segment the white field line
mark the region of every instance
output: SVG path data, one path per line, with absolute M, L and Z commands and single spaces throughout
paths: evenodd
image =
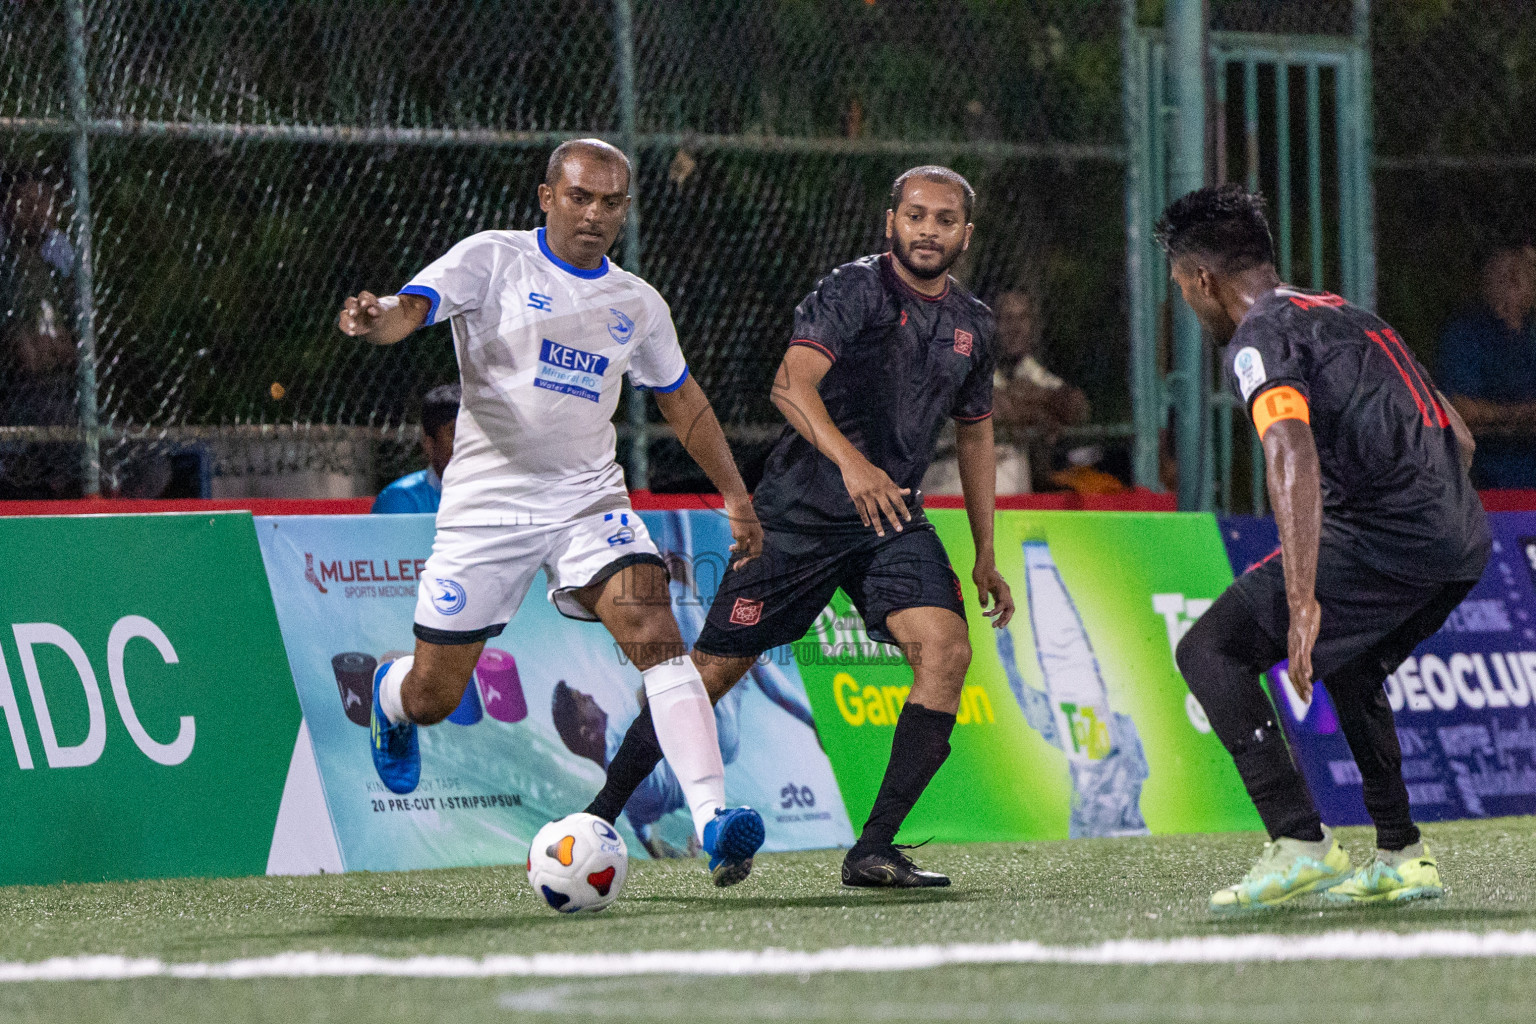
M 952 965 L 1061 964 L 1098 965 L 1212 964 L 1271 962 L 1536 957 L 1536 931 L 1506 932 L 1427 931 L 1412 933 L 1339 931 L 1310 935 L 1259 935 L 1111 941 L 1091 946 L 1048 946 L 1033 942 L 877 947 L 849 947 L 811 951 L 768 950 L 658 951 L 622 953 L 552 953 L 482 957 L 430 956 L 388 958 L 364 954 L 295 952 L 215 963 L 168 963 L 157 959 L 99 956 L 61 957 L 32 963 L 0 962 L 0 982 L 123 980 L 146 978 L 201 979 L 304 978 L 374 976 L 417 978 L 600 978 L 647 975 L 737 976 L 906 971 Z

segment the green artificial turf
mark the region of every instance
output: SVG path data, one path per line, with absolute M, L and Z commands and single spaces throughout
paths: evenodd
M 849 891 L 837 885 L 838 851 L 761 857 L 751 880 L 728 891 L 711 887 L 699 862 L 634 862 L 623 899 L 602 915 L 556 916 L 535 899 L 518 867 L 288 879 L 182 880 L 0 889 L 0 961 L 35 961 L 54 956 L 108 953 L 173 961 L 217 961 L 303 949 L 387 955 L 797 948 L 1023 940 L 1075 946 L 1111 939 L 1366 929 L 1536 930 L 1536 819 L 1429 825 L 1425 831 L 1449 889 L 1446 899 L 1390 908 L 1335 907 L 1314 899 L 1269 914 L 1213 919 L 1204 908 L 1209 892 L 1240 877 L 1260 848 L 1261 837 L 1247 834 L 922 848 L 918 862 L 952 874 L 952 889 L 913 892 Z M 574 981 L 517 979 L 420 981 L 368 979 L 0 984 L 0 1020 L 8 1022 L 98 1020 L 235 1021 L 806 1020 L 1266 1021 L 1306 1017 L 1331 1021 L 1530 1020 L 1536 1013 L 1536 962 L 1529 960 L 1424 961 L 1136 967 L 950 967 L 913 972 L 721 979 L 653 977 Z M 1369 853 L 1370 831 L 1351 829 L 1340 834 L 1357 859 Z

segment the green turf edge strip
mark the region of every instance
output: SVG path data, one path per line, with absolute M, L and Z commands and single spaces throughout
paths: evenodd
M 734 976 L 903 971 L 953 965 L 1037 964 L 1131 965 L 1263 962 L 1536 957 L 1536 931 L 1479 933 L 1439 930 L 1418 932 L 1338 931 L 1309 936 L 1266 935 L 1197 937 L 1168 940 L 1117 940 L 1090 946 L 1048 946 L 1033 942 L 885 947 L 849 947 L 811 951 L 768 950 L 662 951 L 609 954 L 494 955 L 480 959 L 445 956 L 389 958 L 358 954 L 296 952 L 216 963 L 177 963 L 112 956 L 63 957 L 32 963 L 0 963 L 0 982 L 125 980 L 156 977 L 197 980 L 379 976 L 414 978 L 563 977 L 597 978 L 644 975 Z

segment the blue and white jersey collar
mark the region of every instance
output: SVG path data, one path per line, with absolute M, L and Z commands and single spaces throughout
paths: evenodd
M 603 277 L 608 273 L 610 265 L 606 256 L 602 257 L 600 265 L 596 268 L 590 270 L 577 267 L 565 261 L 555 254 L 547 243 L 545 228 L 541 227 L 536 230 L 537 244 L 542 254 L 558 268 L 573 276 L 587 280 L 593 280 Z

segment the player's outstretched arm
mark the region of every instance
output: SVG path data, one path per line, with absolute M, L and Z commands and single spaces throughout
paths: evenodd
M 1320 627 L 1320 609 L 1315 592 L 1322 512 L 1319 460 L 1310 424 L 1304 419 L 1288 418 L 1269 422 L 1262 439 L 1267 463 L 1267 484 L 1279 531 L 1290 619 L 1288 643 L 1290 681 L 1302 701 L 1310 698 L 1312 689 L 1311 655 Z
M 973 578 L 984 615 L 992 619 L 995 628 L 1005 627 L 1013 616 L 1014 604 L 1009 587 L 995 565 L 994 530 L 996 467 L 992 418 L 988 417 L 976 422 L 957 422 L 957 460 L 963 495 L 976 554 Z
M 864 524 L 873 528 L 878 536 L 885 536 L 881 513 L 896 532 L 902 532 L 902 522 L 911 520 L 903 497 L 911 492 L 909 488 L 898 488 L 885 472 L 870 462 L 837 428 L 820 397 L 818 385 L 833 363 L 824 354 L 806 346 L 791 345 L 783 358 L 771 392 L 771 400 L 793 428 L 840 469 L 845 486 Z
M 742 479 L 717 418 L 701 387 L 690 375 L 674 392 L 656 394 L 658 407 L 686 450 L 723 496 L 733 538 L 731 551 L 735 558 L 733 567 L 743 565 L 762 554 L 763 532 Z
M 427 298 L 414 294 L 379 296 L 367 291 L 362 291 L 356 295 L 346 299 L 338 317 L 338 327 L 343 333 L 353 337 L 363 337 L 377 345 L 390 345 L 401 341 L 425 323 L 431 304 Z

